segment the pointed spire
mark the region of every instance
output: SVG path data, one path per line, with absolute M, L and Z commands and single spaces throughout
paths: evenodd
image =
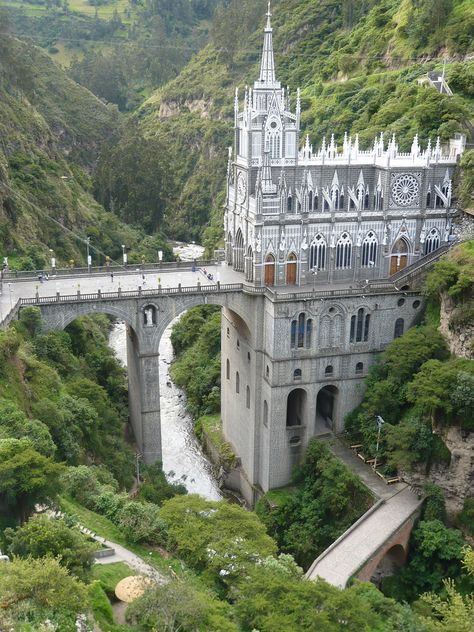
M 267 22 L 264 32 L 264 42 L 261 63 L 260 78 L 260 82 L 268 84 L 272 84 L 276 82 L 273 46 L 273 30 L 271 24 L 271 2 L 268 3 Z
M 411 149 L 411 153 L 414 158 L 418 156 L 420 152 L 420 148 L 418 140 L 418 134 L 416 134 L 413 140 L 412 146 Z

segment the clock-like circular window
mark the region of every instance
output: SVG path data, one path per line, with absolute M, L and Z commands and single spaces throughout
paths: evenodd
M 409 174 L 402 174 L 396 177 L 392 185 L 392 197 L 395 203 L 399 206 L 406 207 L 411 205 L 418 199 L 419 189 L 419 182 L 415 177 Z

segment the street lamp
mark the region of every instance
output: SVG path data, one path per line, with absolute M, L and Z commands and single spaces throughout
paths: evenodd
M 53 249 L 49 249 L 50 256 L 51 270 L 52 276 L 55 276 L 56 270 L 56 260 L 55 258 Z
M 158 252 L 158 256 L 160 264 L 162 263 L 163 259 L 163 251 L 161 250 L 159 251 Z
M 123 257 L 123 265 L 126 266 L 127 264 L 128 256 L 127 258 L 126 247 L 123 243 L 122 245 Z
M 377 461 L 379 450 L 381 432 L 382 426 L 383 426 L 385 422 L 383 418 L 380 415 L 376 417 L 376 421 L 378 428 L 377 440 L 376 449 L 376 453 L 373 466 L 373 469 L 376 470 L 377 465 Z
M 92 259 L 90 255 L 90 242 L 91 238 L 89 237 L 87 237 L 85 241 L 87 249 L 87 264 L 89 274 L 91 270 L 92 260 Z

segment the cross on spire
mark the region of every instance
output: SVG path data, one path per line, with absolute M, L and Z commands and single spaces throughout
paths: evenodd
M 273 31 L 271 23 L 271 19 L 272 15 L 271 10 L 271 1 L 268 2 L 267 21 L 264 33 L 264 41 L 260 74 L 260 82 L 268 84 L 272 84 L 276 81 L 275 72 L 274 56 L 273 47 Z

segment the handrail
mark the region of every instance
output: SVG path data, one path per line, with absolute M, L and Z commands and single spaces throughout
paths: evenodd
M 38 274 L 54 276 L 64 278 L 73 277 L 96 276 L 107 275 L 111 273 L 133 275 L 138 273 L 154 271 L 159 272 L 186 270 L 190 269 L 194 266 L 199 268 L 213 266 L 217 265 L 216 260 L 195 260 L 193 261 L 181 261 L 154 263 L 136 264 L 102 266 L 73 268 L 53 269 L 51 267 L 29 271 L 20 271 L 6 270 L 0 271 L 0 278 L 4 281 L 12 281 L 29 280 L 37 278 Z

